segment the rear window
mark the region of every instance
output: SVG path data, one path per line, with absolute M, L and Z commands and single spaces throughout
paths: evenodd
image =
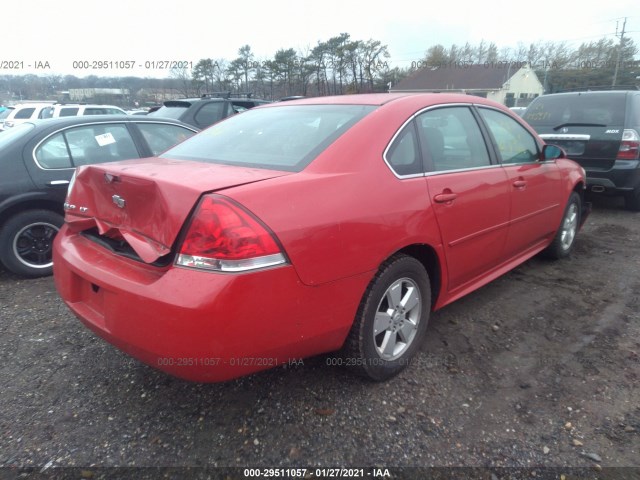
M 17 125 L 14 127 L 4 131 L 0 131 L 0 150 L 1 150 L 18 139 L 26 135 L 36 127 L 31 123 L 26 122 Z
M 542 96 L 535 100 L 528 108 L 522 118 L 533 126 L 542 126 L 556 128 L 563 126 L 624 126 L 626 94 L 582 93 L 575 94 Z
M 163 106 L 147 115 L 153 116 L 176 119 L 180 119 L 181 115 L 192 105 L 188 102 L 166 102 Z
M 160 157 L 168 158 L 289 171 L 300 171 L 342 134 L 376 107 L 367 105 L 295 105 L 253 110 L 229 118 L 198 134 L 166 152 Z

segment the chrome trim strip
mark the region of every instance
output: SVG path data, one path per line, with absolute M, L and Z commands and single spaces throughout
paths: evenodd
M 48 185 L 54 186 L 57 185 L 67 185 L 71 182 L 68 180 L 56 180 L 48 182 Z
M 586 141 L 590 140 L 591 135 L 585 134 L 539 134 L 539 137 L 546 141 L 547 140 L 577 140 Z
M 477 167 L 473 167 L 458 169 L 446 170 L 440 171 L 428 172 L 423 175 L 426 177 L 454 173 L 483 170 L 486 169 L 502 168 L 506 165 L 498 164 L 493 164 Z
M 145 119 L 136 119 L 128 118 L 121 114 L 120 117 L 126 117 L 125 121 L 118 119 L 82 123 L 75 125 L 68 125 L 60 128 L 49 134 L 36 144 L 32 151 L 32 157 L 36 165 L 40 170 L 47 171 L 60 171 L 75 170 L 75 167 L 55 168 L 45 168 L 40 165 L 35 154 L 40 145 L 51 137 L 59 133 L 69 129 L 83 126 L 96 125 L 100 125 L 118 123 L 124 124 L 135 123 L 133 124 L 142 123 L 172 125 L 188 129 L 192 131 L 196 134 L 199 133 L 198 130 L 188 126 L 172 122 L 165 119 L 161 120 Z
M 448 103 L 446 104 L 438 104 L 425 107 L 411 115 L 398 129 L 388 143 L 383 153 L 383 160 L 396 178 L 401 179 L 417 178 L 428 175 L 426 173 L 403 175 L 398 175 L 390 164 L 387 159 L 387 155 L 391 145 L 392 145 L 399 134 L 405 127 L 409 123 L 417 116 L 429 110 L 437 108 L 456 107 L 462 106 L 469 107 L 473 106 L 473 103 Z

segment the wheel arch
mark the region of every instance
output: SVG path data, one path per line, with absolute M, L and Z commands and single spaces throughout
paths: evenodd
M 64 212 L 62 204 L 51 200 L 27 198 L 6 206 L 0 212 L 0 228 L 10 218 L 19 213 L 22 213 L 31 210 L 49 210 L 58 214 L 64 217 Z
M 441 291 L 442 281 L 442 270 L 440 260 L 436 251 L 433 247 L 427 244 L 414 244 L 404 247 L 393 254 L 404 254 L 412 257 L 418 260 L 425 268 L 429 277 L 431 293 L 431 309 L 433 310 L 436 304 Z

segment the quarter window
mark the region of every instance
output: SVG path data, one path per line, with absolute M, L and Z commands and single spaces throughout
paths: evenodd
M 396 174 L 402 176 L 422 173 L 423 169 L 419 153 L 414 124 L 411 122 L 397 135 L 390 147 L 386 155 L 387 161 Z
M 511 164 L 516 163 L 529 163 L 537 161 L 539 157 L 537 143 L 532 135 L 521 125 L 504 113 L 484 108 L 479 108 L 480 113 L 492 135 L 495 141 L 497 149 L 503 163 Z
M 58 133 L 48 139 L 37 148 L 35 155 L 38 162 L 41 167 L 47 169 L 74 168 L 71 159 L 63 133 Z
M 433 172 L 483 167 L 491 164 L 487 148 L 478 124 L 468 107 L 446 107 L 430 110 L 416 117 L 419 137 L 424 152 Z

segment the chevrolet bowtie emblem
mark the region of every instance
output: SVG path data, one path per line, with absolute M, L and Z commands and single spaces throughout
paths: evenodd
M 126 204 L 126 200 L 118 195 L 113 195 L 112 198 L 113 203 L 118 207 L 120 208 L 124 208 Z

